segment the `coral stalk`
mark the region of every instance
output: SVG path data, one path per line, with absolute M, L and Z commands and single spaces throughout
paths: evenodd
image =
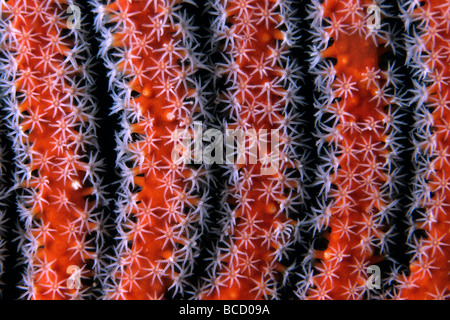
M 90 54 L 83 22 L 71 26 L 67 8 L 76 4 L 71 1 L 10 1 L 2 3 L 1 32 L 3 36 L 2 47 L 4 54 L 2 61 L 2 87 L 6 94 L 5 102 L 8 115 L 6 120 L 12 139 L 16 168 L 15 177 L 17 197 L 17 209 L 23 230 L 20 247 L 25 267 L 21 287 L 24 291 L 23 296 L 32 299 L 75 299 L 92 297 L 93 292 L 91 285 L 98 275 L 99 268 L 98 249 L 102 244 L 101 215 L 99 208 L 104 202 L 98 171 L 99 163 L 97 159 L 98 146 L 95 137 L 94 115 L 97 108 L 90 93 L 94 84 L 90 68 Z
M 200 225 L 206 215 L 206 194 L 202 189 L 210 183 L 203 164 L 189 165 L 184 157 L 178 158 L 179 153 L 184 155 L 186 151 L 177 148 L 190 146 L 183 144 L 184 134 L 193 134 L 195 121 L 202 119 L 204 104 L 201 83 L 194 77 L 201 63 L 195 51 L 197 45 L 194 30 L 184 11 L 182 2 L 169 0 L 137 1 L 107 1 L 105 5 L 93 0 L 97 29 L 102 35 L 101 53 L 109 73 L 114 104 L 112 111 L 120 115 L 122 129 L 116 136 L 118 156 L 118 164 L 122 177 L 117 204 L 118 243 L 108 271 L 109 285 L 105 292 L 105 299 L 160 299 L 186 295 L 187 279 L 191 274 L 198 251 L 196 241 L 199 237 Z
M 408 235 L 411 257 L 409 273 L 398 275 L 398 291 L 394 297 L 401 299 L 450 299 L 450 277 L 450 234 L 449 230 L 450 216 L 450 192 L 449 185 L 450 167 L 449 158 L 450 84 L 450 5 L 448 1 L 425 0 L 419 3 L 415 1 L 404 1 L 402 17 L 408 32 L 406 39 L 406 49 L 408 53 L 408 64 L 411 68 L 414 76 L 409 104 L 414 108 L 415 121 L 412 135 L 414 146 L 413 158 L 415 177 L 412 184 L 413 199 L 408 215 L 411 227 Z
M 388 7 L 384 1 L 347 0 L 343 1 L 327 0 L 322 3 L 313 0 L 308 9 L 314 43 L 311 51 L 310 70 L 314 76 L 318 97 L 316 101 L 316 119 L 318 152 L 323 163 L 318 166 L 318 184 L 321 196 L 310 220 L 311 229 L 315 236 L 311 253 L 304 261 L 304 279 L 298 283 L 297 296 L 306 299 L 359 299 L 379 296 L 380 290 L 371 290 L 368 267 L 378 263 L 388 256 L 393 229 L 392 223 L 398 201 L 398 162 L 401 149 L 399 142 L 399 108 L 401 104 L 395 89 L 399 85 L 395 66 L 390 63 L 383 70 L 380 57 L 388 50 L 384 47 L 394 46 L 389 28 L 381 19 L 378 26 L 374 23 L 369 25 L 373 12 L 367 8 L 376 4 L 381 18 L 386 16 Z M 320 243 L 319 234 L 324 240 Z
M 297 45 L 298 37 L 292 1 L 234 1 L 211 1 L 211 13 L 218 16 L 212 24 L 212 41 L 214 53 L 221 52 L 224 63 L 218 63 L 214 80 L 226 88 L 217 85 L 219 115 L 224 114 L 225 131 L 228 136 L 241 133 L 248 139 L 237 143 L 234 154 L 227 161 L 223 179 L 226 183 L 221 201 L 221 212 L 219 240 L 208 269 L 208 278 L 199 292 L 198 298 L 209 299 L 263 299 L 280 297 L 279 289 L 284 285 L 290 270 L 284 263 L 298 238 L 297 225 L 298 211 L 305 197 L 304 180 L 304 139 L 300 130 L 301 116 L 298 108 L 302 102 L 299 92 L 300 71 L 296 61 L 288 52 Z

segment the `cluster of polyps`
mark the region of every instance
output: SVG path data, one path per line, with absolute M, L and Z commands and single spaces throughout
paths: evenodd
M 394 64 L 388 64 L 387 69 L 380 69 L 380 57 L 387 45 L 392 46 L 387 25 L 369 23 L 374 12 L 368 8 L 374 4 L 378 4 L 380 18 L 386 14 L 383 2 L 351 0 L 345 1 L 327 0 L 322 3 L 313 0 L 308 9 L 314 44 L 311 51 L 310 72 L 314 74 L 317 93 L 316 106 L 316 121 L 319 157 L 324 161 L 318 167 L 318 184 L 321 188 L 318 204 L 312 211 L 310 222 L 313 234 L 322 233 L 328 242 L 326 249 L 316 247 L 304 262 L 304 279 L 298 283 L 298 297 L 309 299 L 358 299 L 371 294 L 367 284 L 369 266 L 378 262 L 389 252 L 390 237 L 393 230 L 390 226 L 397 203 L 399 146 L 397 141 L 399 128 L 398 113 L 399 102 L 395 90 L 399 85 Z
M 411 225 L 408 235 L 411 257 L 409 272 L 403 275 L 396 267 L 381 289 L 395 283 L 394 290 L 384 293 L 367 273 L 378 270 L 374 263 L 391 261 L 395 216 L 401 213 L 399 173 L 403 143 L 400 131 L 401 103 L 398 92 L 403 86 L 397 66 L 382 57 L 388 50 L 399 51 L 389 24 L 379 18 L 388 17 L 388 0 L 311 0 L 307 10 L 312 42 L 309 74 L 314 77 L 317 148 L 321 162 L 317 166 L 317 204 L 312 207 L 306 224 L 295 221 L 302 213 L 306 196 L 305 148 L 299 109 L 303 102 L 299 95 L 300 70 L 290 51 L 299 43 L 299 29 L 291 0 L 211 0 L 206 14 L 216 17 L 212 23 L 210 66 L 205 66 L 195 31 L 182 0 L 90 0 L 96 16 L 95 27 L 102 42 L 99 53 L 108 69 L 109 88 L 114 104 L 111 109 L 120 119 L 121 130 L 117 132 L 117 163 L 122 179 L 115 198 L 118 240 L 107 266 L 99 257 L 104 241 L 101 207 L 105 202 L 101 181 L 95 118 L 96 108 L 91 92 L 94 83 L 86 25 L 79 20 L 79 7 L 71 0 L 1 0 L 0 16 L 0 92 L 13 147 L 18 216 L 22 230 L 19 244 L 25 268 L 21 285 L 24 297 L 39 299 L 89 298 L 97 286 L 104 298 L 141 299 L 188 296 L 189 278 L 200 259 L 201 235 L 214 238 L 212 257 L 194 297 L 209 299 L 243 299 L 278 298 L 293 269 L 301 276 L 296 293 L 302 299 L 410 298 L 448 299 L 450 248 L 448 225 L 449 125 L 450 6 L 446 0 L 404 0 L 400 7 L 407 31 L 403 38 L 413 79 L 407 105 L 414 109 L 413 152 L 414 174 L 411 206 L 406 215 Z M 296 266 L 296 245 L 302 225 L 310 228 L 311 250 L 302 264 Z M 201 120 L 222 122 L 231 150 L 224 158 L 218 156 L 220 130 L 205 131 Z M 218 230 L 213 228 L 208 192 L 221 191 Z M 224 188 L 217 190 L 207 165 L 222 161 Z M 0 186 L 0 237 L 4 234 L 6 190 Z M 217 96 L 213 115 L 207 112 L 205 87 L 213 88 Z M 5 257 L 5 242 L 0 238 L 0 277 Z M 201 68 L 212 77 L 207 83 L 196 72 Z M 0 145 L 0 176 L 3 172 L 3 153 Z M 213 144 L 198 148 L 205 140 Z M 320 244 L 324 237 L 327 241 L 326 249 Z M 206 132 L 199 141 L 197 132 Z M 195 139 L 185 143 L 185 135 Z
M 109 282 L 105 292 L 106 298 L 121 299 L 157 299 L 183 293 L 193 268 L 198 249 L 196 242 L 207 213 L 207 194 L 202 191 L 203 187 L 210 184 L 205 166 L 201 164 L 194 168 L 187 165 L 183 159 L 173 161 L 172 152 L 181 142 L 177 132 L 186 130 L 192 134 L 194 130 L 194 121 L 201 118 L 204 111 L 204 96 L 195 74 L 202 62 L 193 50 L 197 45 L 193 30 L 182 6 L 178 1 L 165 0 L 143 1 L 109 1 L 105 4 L 93 2 L 97 16 L 96 25 L 102 37 L 101 53 L 108 71 L 114 102 L 113 111 L 120 115 L 122 129 L 117 135 L 118 164 L 122 177 L 117 204 L 117 223 L 119 238 L 108 272 Z
M 212 24 L 213 53 L 220 53 L 224 61 L 216 64 L 214 83 L 224 83 L 224 88 L 216 88 L 220 110 L 218 114 L 224 115 L 226 127 L 248 132 L 263 129 L 269 132 L 276 129 L 279 133 L 279 139 L 267 136 L 263 141 L 275 144 L 279 151 L 274 153 L 268 151 L 255 163 L 251 162 L 253 146 L 260 150 L 262 140 L 251 139 L 250 143 L 238 146 L 238 150 L 234 156 L 238 160 L 224 167 L 224 194 L 222 200 L 219 238 L 211 263 L 208 268 L 208 278 L 200 290 L 199 297 L 207 299 L 251 299 L 274 298 L 279 296 L 278 290 L 288 269 L 280 261 L 289 254 L 289 249 L 297 240 L 295 213 L 303 202 L 304 190 L 301 179 L 303 162 L 299 150 L 303 142 L 298 126 L 300 124 L 298 106 L 301 102 L 299 95 L 299 70 L 295 61 L 289 54 L 289 50 L 296 45 L 298 39 L 291 1 L 210 1 L 211 12 L 218 16 Z M 261 170 L 276 161 L 276 171 L 265 174 Z M 244 162 L 237 158 L 244 155 Z
M 21 286 L 25 291 L 24 296 L 40 299 L 84 298 L 92 294 L 91 286 L 84 284 L 86 279 L 94 279 L 99 273 L 98 247 L 102 245 L 102 234 L 100 230 L 101 217 L 97 209 L 104 201 L 97 169 L 99 163 L 96 156 L 98 147 L 95 137 L 96 133 L 94 119 L 96 107 L 90 93 L 94 82 L 89 70 L 90 56 L 85 30 L 69 28 L 66 10 L 72 1 L 2 1 L 2 87 L 8 115 L 6 120 L 11 132 L 15 157 L 15 179 L 18 196 L 17 204 L 23 231 L 20 244 L 25 269 Z M 78 270 L 80 280 L 75 286 L 70 280 L 71 273 L 67 270 Z
M 415 1 L 406 1 L 402 3 L 404 10 L 402 17 L 408 32 L 406 39 L 406 48 L 408 56 L 408 63 L 414 76 L 413 80 L 414 88 L 408 102 L 414 110 L 415 122 L 412 137 L 415 145 L 413 159 L 415 166 L 415 177 L 413 181 L 413 198 L 408 217 L 411 226 L 408 239 L 411 250 L 411 262 L 409 274 L 400 274 L 397 279 L 399 284 L 395 297 L 411 299 L 449 299 L 450 244 L 449 220 L 450 204 L 450 190 L 449 186 L 450 170 L 449 156 L 450 107 L 450 5 L 448 1 L 427 0 L 419 2 Z

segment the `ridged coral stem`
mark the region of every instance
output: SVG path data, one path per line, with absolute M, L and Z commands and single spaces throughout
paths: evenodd
M 304 142 L 299 130 L 300 119 L 299 70 L 295 60 L 289 54 L 289 50 L 296 45 L 297 37 L 293 8 L 291 1 L 211 1 L 211 10 L 218 18 L 212 23 L 213 41 L 216 52 L 222 52 L 224 63 L 218 63 L 216 82 L 223 79 L 225 89 L 217 87 L 219 106 L 225 115 L 225 129 L 230 130 L 229 135 L 236 129 L 247 136 L 243 145 L 236 145 L 232 161 L 225 166 L 225 189 L 222 198 L 222 215 L 219 242 L 209 267 L 209 277 L 199 296 L 205 299 L 260 299 L 277 298 L 289 269 L 282 262 L 294 243 L 298 240 L 296 215 L 305 195 L 302 176 L 303 170 Z M 263 143 L 267 143 L 267 149 L 262 148 Z M 252 157 L 258 157 L 257 161 L 252 162 Z M 279 141 L 272 133 L 279 135 Z
M 203 112 L 203 98 L 200 93 L 201 85 L 194 75 L 201 63 L 195 53 L 196 41 L 193 27 L 184 12 L 182 1 L 163 0 L 143 1 L 122 1 L 93 2 L 97 25 L 102 37 L 101 52 L 109 71 L 112 93 L 114 100 L 113 112 L 120 114 L 122 130 L 117 135 L 118 166 L 123 178 L 119 190 L 119 198 L 117 202 L 117 221 L 119 240 L 109 270 L 110 286 L 105 293 L 105 299 L 157 299 L 170 298 L 176 295 L 184 296 L 188 278 L 192 272 L 197 251 L 196 240 L 199 235 L 198 224 L 206 217 L 203 185 L 208 184 L 203 165 L 191 166 L 182 158 L 178 159 L 171 158 L 173 150 L 184 154 L 186 150 L 176 149 L 181 146 L 190 147 L 183 143 L 183 133 L 193 135 L 195 122 Z
M 371 14 L 367 8 L 371 5 L 379 5 L 381 19 L 385 14 L 385 1 L 347 0 L 343 1 L 327 0 L 322 3 L 314 0 L 309 7 L 309 18 L 314 42 L 311 61 L 311 69 L 318 93 L 316 119 L 319 154 L 324 163 L 318 166 L 318 182 L 322 195 L 311 219 L 311 229 L 326 239 L 326 245 L 315 239 L 313 254 L 305 259 L 306 265 L 314 266 L 312 270 L 305 266 L 305 279 L 299 283 L 298 297 L 309 299 L 359 299 L 381 294 L 381 290 L 369 290 L 369 276 L 368 267 L 381 261 L 389 251 L 389 238 L 392 234 L 391 224 L 397 201 L 397 172 L 399 148 L 396 143 L 398 136 L 398 118 L 396 114 L 400 102 L 395 92 L 396 74 L 393 64 L 384 71 L 381 66 L 381 55 L 387 51 L 386 44 L 391 46 L 389 29 L 380 21 L 379 28 L 370 28 L 368 24 Z
M 414 148 L 415 177 L 413 184 L 413 200 L 408 216 L 411 223 L 411 228 L 409 233 L 411 260 L 408 274 L 399 275 L 398 280 L 399 284 L 396 299 L 450 299 L 450 191 L 449 187 L 450 167 L 449 159 L 450 105 L 450 5 L 449 1 L 426 0 L 419 3 L 415 1 L 403 1 L 403 17 L 408 33 L 406 37 L 406 49 L 414 77 L 410 105 L 414 108 L 415 120 L 413 134 Z
M 7 121 L 12 139 L 17 170 L 15 174 L 18 197 L 18 212 L 24 229 L 20 246 L 25 268 L 21 288 L 25 291 L 23 296 L 33 299 L 76 299 L 89 297 L 92 293 L 89 283 L 96 277 L 98 248 L 101 244 L 99 213 L 96 209 L 104 202 L 96 170 L 97 164 L 95 155 L 98 147 L 95 140 L 95 106 L 90 93 L 93 81 L 89 72 L 89 49 L 86 43 L 86 34 L 82 29 L 70 28 L 68 22 L 69 15 L 66 10 L 73 1 L 10 1 L 2 3 L 2 17 L 1 30 L 3 37 L 2 47 L 5 55 L 2 68 L 6 98 Z

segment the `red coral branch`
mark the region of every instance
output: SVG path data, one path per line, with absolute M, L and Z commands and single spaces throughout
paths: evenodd
M 231 132 L 238 130 L 247 137 L 247 142 L 236 146 L 237 150 L 228 165 L 226 179 L 230 182 L 224 194 L 222 228 L 219 244 L 211 264 L 209 281 L 204 286 L 200 297 L 208 299 L 252 299 L 277 298 L 288 268 L 280 263 L 297 239 L 295 214 L 303 200 L 304 190 L 300 180 L 302 165 L 303 140 L 297 126 L 301 122 L 297 114 L 297 107 L 301 102 L 298 92 L 299 71 L 295 61 L 288 54 L 297 41 L 291 1 L 246 1 L 214 2 L 218 17 L 214 25 L 213 42 L 221 41 L 220 49 L 227 63 L 219 64 L 218 74 L 227 79 L 228 89 L 218 91 L 225 110 L 229 110 L 227 117 L 227 129 Z
M 450 4 L 446 1 L 426 0 L 419 4 L 409 1 L 405 2 L 403 18 L 407 27 L 411 25 L 407 39 L 407 49 L 415 76 L 410 104 L 415 107 L 416 120 L 414 132 L 416 175 L 413 186 L 413 201 L 409 214 L 409 218 L 411 222 L 410 243 L 412 258 L 408 274 L 399 275 L 397 279 L 399 284 L 396 298 L 405 299 L 449 299 L 450 277 L 450 233 L 449 228 L 450 192 L 448 180 L 450 176 L 449 150 L 450 82 L 450 28 Z
M 93 290 L 83 282 L 96 277 L 92 262 L 97 260 L 97 247 L 102 244 L 96 237 L 100 224 L 96 210 L 102 202 L 102 194 L 99 182 L 92 175 L 97 163 L 93 161 L 98 146 L 94 138 L 87 138 L 96 134 L 93 119 L 95 107 L 92 103 L 90 93 L 92 84 L 86 76 L 89 71 L 89 49 L 86 44 L 85 31 L 68 28 L 65 1 L 10 1 L 3 4 L 5 42 L 3 46 L 10 64 L 8 73 L 11 89 L 8 98 L 9 119 L 7 124 L 12 128 L 17 170 L 16 177 L 19 196 L 18 209 L 25 228 L 21 247 L 24 258 L 25 268 L 23 282 L 24 296 L 34 299 L 55 299 L 82 298 L 90 296 Z
M 110 73 L 115 104 L 113 111 L 122 113 L 121 124 L 123 128 L 116 138 L 119 154 L 119 166 L 123 176 L 117 207 L 118 216 L 117 220 L 120 241 L 116 248 L 116 254 L 108 271 L 112 281 L 106 292 L 106 298 L 121 299 L 159 299 L 184 292 L 193 267 L 197 249 L 195 242 L 199 235 L 196 229 L 206 214 L 205 198 L 201 191 L 203 183 L 208 183 L 203 164 L 196 168 L 188 165 L 184 158 L 173 157 L 173 153 L 186 152 L 176 147 L 190 147 L 183 144 L 184 134 L 191 135 L 194 131 L 194 122 L 203 111 L 203 99 L 200 86 L 194 76 L 201 63 L 192 49 L 196 46 L 192 28 L 178 1 L 147 1 L 110 1 L 105 5 L 95 4 L 97 12 L 102 12 L 105 16 L 99 15 L 97 23 L 103 36 L 104 60 Z
M 388 252 L 391 233 L 390 221 L 395 213 L 396 200 L 396 173 L 398 150 L 395 143 L 398 119 L 396 113 L 398 102 L 389 72 L 395 70 L 392 64 L 387 71 L 380 68 L 380 57 L 387 50 L 384 45 L 389 44 L 389 33 L 383 28 L 379 29 L 369 23 L 371 15 L 369 6 L 374 5 L 374 1 L 340 1 L 328 0 L 321 4 L 315 0 L 309 9 L 312 31 L 316 36 L 311 68 L 316 77 L 315 83 L 320 95 L 317 105 L 317 117 L 319 144 L 329 148 L 319 149 L 326 162 L 319 166 L 319 180 L 323 181 L 322 198 L 310 222 L 315 233 L 320 232 L 327 242 L 326 249 L 316 246 L 313 256 L 308 256 L 305 269 L 310 271 L 303 282 L 299 283 L 298 296 L 308 299 L 359 299 L 378 293 L 370 291 L 368 267 L 381 261 Z M 378 6 L 380 17 L 384 16 L 384 8 Z M 310 269 L 310 258 L 315 268 Z

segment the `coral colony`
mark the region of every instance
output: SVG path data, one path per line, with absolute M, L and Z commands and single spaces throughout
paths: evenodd
M 1 0 L 0 7 L 0 292 L 5 299 L 239 299 L 326 299 L 349 300 L 372 299 L 450 299 L 450 240 L 449 233 L 450 187 L 450 3 L 445 0 L 303 0 L 92 0 L 87 3 L 67 0 Z

